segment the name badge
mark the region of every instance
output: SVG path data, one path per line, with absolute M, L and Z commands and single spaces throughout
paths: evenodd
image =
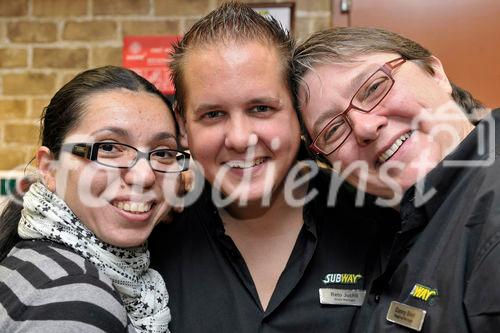
M 389 308 L 386 318 L 388 321 L 417 331 L 421 331 L 424 322 L 426 311 L 418 308 L 394 301 L 392 301 Z
M 320 288 L 319 291 L 320 304 L 335 305 L 362 306 L 366 295 L 366 290 L 337 289 L 333 288 Z

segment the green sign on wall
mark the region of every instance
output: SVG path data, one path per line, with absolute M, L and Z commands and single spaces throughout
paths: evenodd
M 0 178 L 0 196 L 7 196 L 12 194 L 15 193 L 16 189 L 16 185 L 17 179 L 15 178 Z

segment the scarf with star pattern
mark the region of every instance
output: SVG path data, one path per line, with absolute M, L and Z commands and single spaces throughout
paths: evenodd
M 113 285 L 119 293 L 132 324 L 138 332 L 169 332 L 168 327 L 171 318 L 168 306 L 168 293 L 164 281 L 158 272 L 149 268 L 149 252 L 146 245 L 132 248 L 121 248 L 110 245 L 101 241 L 78 219 L 65 202 L 39 182 L 33 184 L 23 198 L 23 208 L 18 230 L 20 237 L 24 239 L 46 239 L 66 245 L 91 262 L 102 272 L 111 279 Z

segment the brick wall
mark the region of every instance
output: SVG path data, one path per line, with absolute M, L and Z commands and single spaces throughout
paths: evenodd
M 105 65 L 121 65 L 122 40 L 125 35 L 182 34 L 199 18 L 220 4 L 223 0 L 43 0 L 0 0 L 0 170 L 6 170 L 25 165 L 32 157 L 38 143 L 39 118 L 43 108 L 57 89 L 77 73 L 84 69 Z M 299 40 L 315 31 L 330 25 L 330 0 L 296 0 L 295 35 Z M 267 0 L 264 2 L 281 2 L 276 0 Z

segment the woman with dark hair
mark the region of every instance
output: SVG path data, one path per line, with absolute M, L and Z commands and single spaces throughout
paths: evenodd
M 178 129 L 168 102 L 152 84 L 133 72 L 123 68 L 109 66 L 86 71 L 78 75 L 59 90 L 45 109 L 42 121 L 41 147 L 36 152 L 39 180 L 32 185 L 24 197 L 23 208 L 12 201 L 2 214 L 0 222 L 0 330 L 4 332 L 23 331 L 121 332 L 125 331 L 154 332 L 167 332 L 170 319 L 166 286 L 160 275 L 149 267 L 149 253 L 145 242 L 154 227 L 171 209 L 170 202 L 177 192 L 179 176 L 188 166 L 189 154 L 178 150 Z

